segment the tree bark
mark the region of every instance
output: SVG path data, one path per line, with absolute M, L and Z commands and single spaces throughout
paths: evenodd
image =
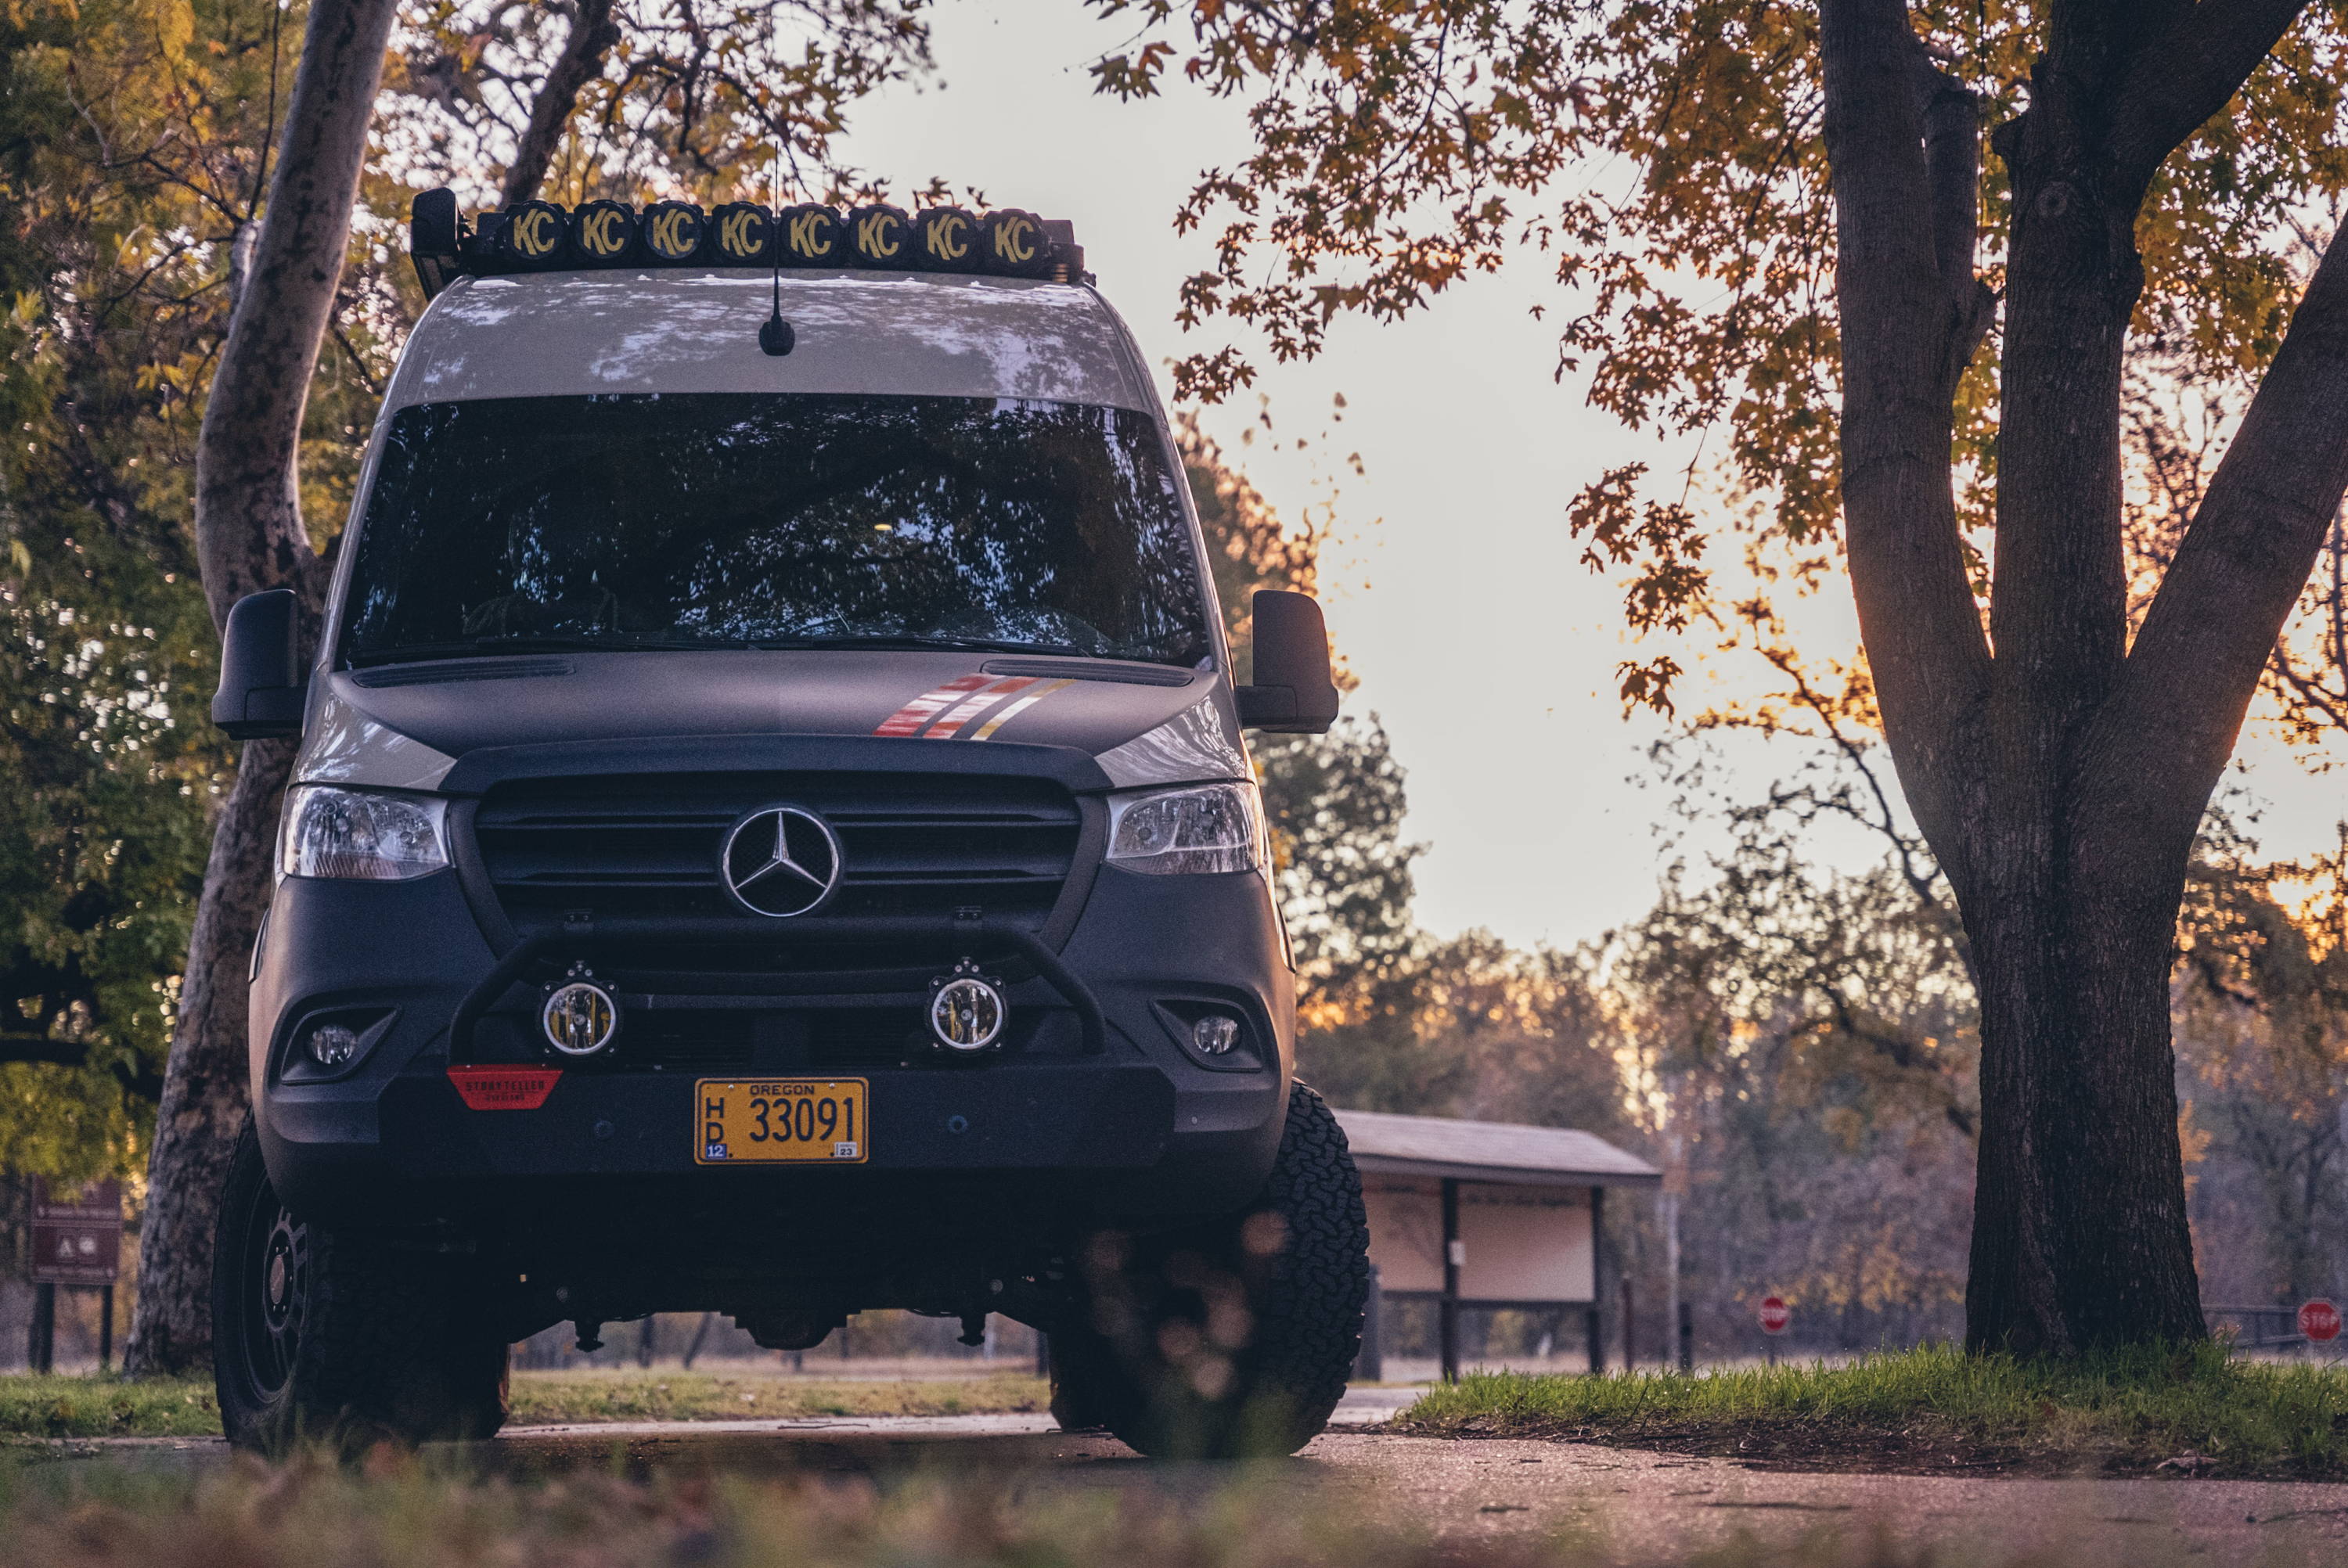
M 202 582 L 216 626 L 244 593 L 288 586 L 303 594 L 314 627 L 324 575 L 304 527 L 296 484 L 299 434 L 306 395 L 333 309 L 396 0 L 313 0 L 262 230 L 211 388 L 197 451 L 195 530 Z M 167 1066 L 141 1226 L 139 1290 L 124 1365 L 131 1373 L 174 1373 L 206 1360 L 210 1352 L 209 1286 L 217 1194 L 248 1106 L 246 1041 L 247 962 L 268 894 L 275 818 L 294 747 L 284 741 L 246 744 L 234 785 L 221 807 L 193 929 L 176 1033 Z
M 541 185 L 582 87 L 602 72 L 605 59 L 621 38 L 621 29 L 613 17 L 614 0 L 578 0 L 572 30 L 533 102 L 531 114 L 501 187 L 501 203 L 508 208 L 533 198 Z
M 2026 111 L 1995 138 L 2013 190 L 2002 351 L 1995 562 L 1986 641 L 1954 528 L 1951 398 L 1981 336 L 1970 190 L 1979 146 L 1962 91 L 1925 60 L 1900 0 L 1826 0 L 1821 32 L 1844 360 L 1843 488 L 1854 589 L 1891 751 L 1921 825 L 1952 880 L 1972 948 L 1982 1006 L 1982 1124 L 1967 1327 L 1973 1348 L 2069 1355 L 2106 1344 L 2199 1338 L 2204 1333 L 2185 1208 L 2168 1008 L 2177 913 L 2195 835 L 2267 660 L 2348 484 L 2348 243 L 2333 245 L 2131 648 L 2121 532 L 2120 384 L 2129 320 L 2143 279 L 2134 227 L 2159 163 L 2223 106 L 2294 19 L 2304 0 L 2088 0 L 2054 11 Z

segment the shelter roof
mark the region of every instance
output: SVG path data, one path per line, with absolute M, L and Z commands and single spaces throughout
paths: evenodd
M 1340 1110 L 1335 1115 L 1346 1134 L 1358 1168 L 1366 1173 L 1540 1185 L 1581 1186 L 1646 1186 L 1660 1184 L 1661 1173 L 1653 1166 L 1590 1133 L 1568 1129 L 1446 1118 Z

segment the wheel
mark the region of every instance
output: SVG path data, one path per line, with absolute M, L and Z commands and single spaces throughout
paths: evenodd
M 1292 1091 L 1280 1151 L 1263 1193 L 1243 1211 L 1207 1225 L 1157 1235 L 1097 1235 L 1081 1260 L 1086 1309 L 1051 1334 L 1052 1410 L 1066 1430 L 1106 1428 L 1143 1453 L 1172 1457 L 1219 1458 L 1292 1454 L 1321 1431 L 1343 1394 L 1358 1349 L 1368 1285 L 1368 1235 L 1360 1181 L 1334 1116 L 1316 1091 L 1300 1083 Z
M 329 1231 L 288 1211 L 273 1191 L 254 1132 L 248 1127 L 240 1143 L 221 1200 L 212 1276 L 215 1383 L 225 1433 L 238 1446 L 277 1455 L 303 1439 L 323 1440 L 353 1454 L 380 1440 L 409 1443 L 432 1439 L 479 1439 L 492 1435 L 505 1420 L 509 1348 L 461 1310 L 462 1272 L 442 1255 L 404 1247 L 367 1233 Z

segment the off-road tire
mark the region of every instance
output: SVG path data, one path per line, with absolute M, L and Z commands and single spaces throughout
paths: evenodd
M 1322 1430 L 1341 1398 L 1357 1354 L 1368 1286 L 1367 1226 L 1359 1178 L 1335 1116 L 1314 1090 L 1299 1083 L 1292 1090 L 1280 1151 L 1262 1194 L 1241 1212 L 1210 1224 L 1160 1235 L 1095 1235 L 1079 1262 L 1085 1289 L 1082 1310 L 1051 1334 L 1052 1410 L 1065 1430 L 1105 1428 L 1146 1455 L 1189 1458 L 1258 1457 L 1294 1453 Z
M 248 1127 L 238 1148 L 220 1207 L 212 1283 L 215 1382 L 224 1430 L 233 1445 L 274 1455 L 309 1440 L 354 1454 L 384 1440 L 403 1445 L 435 1439 L 483 1439 L 494 1434 L 507 1416 L 508 1347 L 465 1309 L 465 1260 L 416 1243 L 366 1232 L 331 1231 L 290 1214 L 275 1198 L 254 1132 Z M 273 1303 L 273 1261 L 284 1261 Z

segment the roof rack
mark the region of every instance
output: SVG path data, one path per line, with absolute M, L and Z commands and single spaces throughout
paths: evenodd
M 776 212 L 758 203 L 728 202 L 705 214 L 696 203 L 654 201 L 639 212 L 618 201 L 594 200 L 572 210 L 537 200 L 464 219 L 452 190 L 440 187 L 417 195 L 411 210 L 410 254 L 428 300 L 458 277 L 597 269 L 720 266 L 889 270 L 1014 277 L 1066 282 L 1091 282 L 1070 221 L 1044 220 L 1022 209 L 998 209 L 981 215 L 953 205 L 908 211 L 884 203 L 843 210 L 821 204 L 794 204 Z

